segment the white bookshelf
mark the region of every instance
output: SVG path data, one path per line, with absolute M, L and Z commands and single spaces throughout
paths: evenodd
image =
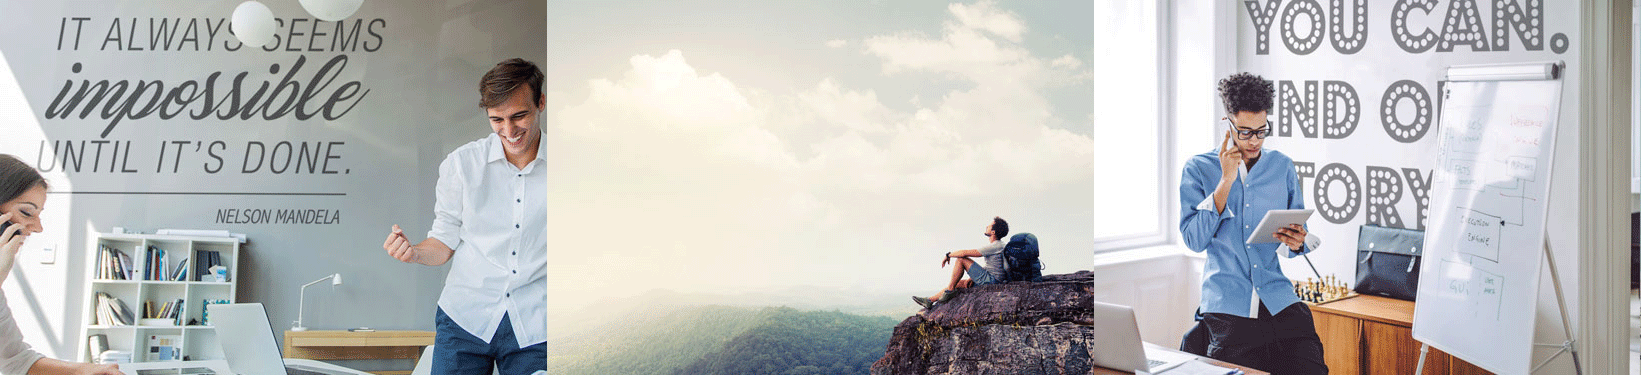
M 199 237 L 163 235 L 98 233 L 92 241 L 87 271 L 88 288 L 84 296 L 83 328 L 79 337 L 79 361 L 92 362 L 99 353 L 90 353 L 90 336 L 99 334 L 106 335 L 109 349 L 132 352 L 132 362 L 150 362 L 149 336 L 160 335 L 179 337 L 181 354 L 188 360 L 206 360 L 223 359 L 217 334 L 212 326 L 205 325 L 204 301 L 208 299 L 235 303 L 238 278 L 238 256 L 241 245 L 236 238 Z M 103 246 L 115 248 L 129 254 L 136 276 L 134 280 L 98 279 L 99 255 Z M 133 325 L 107 325 L 97 320 L 98 292 L 108 294 L 123 301 L 137 318 Z M 181 324 L 142 322 L 143 301 L 153 301 L 156 306 L 179 298 L 185 300 L 181 312 Z M 165 272 L 170 273 L 183 262 L 184 281 L 148 280 L 145 251 L 151 246 L 166 250 Z M 194 266 L 199 250 L 218 251 L 222 266 L 227 269 L 228 282 L 200 281 Z

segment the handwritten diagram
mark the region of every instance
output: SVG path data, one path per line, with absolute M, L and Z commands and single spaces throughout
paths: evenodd
M 1524 358 L 1530 358 L 1541 264 L 1543 260 L 1546 217 L 1555 134 L 1561 90 L 1560 81 L 1473 81 L 1446 83 L 1440 121 L 1439 149 L 1432 178 L 1430 214 L 1413 324 L 1413 338 L 1479 366 L 1504 372 L 1526 372 Z
M 1499 319 L 1502 306 L 1499 294 L 1505 280 L 1498 269 L 1505 256 L 1506 241 L 1520 241 L 1506 238 L 1507 231 L 1523 229 L 1525 215 L 1542 194 L 1528 192 L 1540 178 L 1538 164 L 1550 109 L 1542 106 L 1513 107 L 1504 116 L 1497 116 L 1493 107 L 1481 106 L 1476 108 L 1456 108 L 1455 123 L 1462 125 L 1443 129 L 1441 161 L 1435 180 L 1436 186 L 1447 185 L 1450 204 L 1437 207 L 1443 230 L 1437 238 L 1438 244 L 1448 244 L 1453 251 L 1440 259 L 1439 273 L 1441 292 L 1465 302 L 1477 318 Z M 1513 255 L 1537 260 L 1536 247 L 1525 247 L 1530 252 Z
M 1505 281 L 1503 277 L 1471 266 L 1467 263 L 1453 261 L 1444 259 L 1440 268 L 1443 292 L 1455 295 L 1462 295 L 1468 297 L 1461 300 L 1468 307 L 1453 312 L 1457 314 L 1467 314 L 1469 319 L 1484 319 L 1495 321 L 1500 320 L 1502 301 L 1501 295 Z

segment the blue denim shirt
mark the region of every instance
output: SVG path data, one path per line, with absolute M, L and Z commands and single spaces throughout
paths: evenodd
M 1294 252 L 1281 243 L 1245 244 L 1249 234 L 1270 209 L 1304 209 L 1303 197 L 1296 170 L 1292 160 L 1280 152 L 1267 148 L 1256 163 L 1231 186 L 1223 212 L 1216 211 L 1212 195 L 1221 178 L 1221 168 L 1217 151 L 1197 155 L 1186 161 L 1180 187 L 1180 230 L 1186 246 L 1194 252 L 1206 252 L 1200 307 L 1202 313 L 1220 313 L 1252 318 L 1258 318 L 1258 303 L 1262 303 L 1273 315 L 1299 301 L 1288 278 L 1282 272 L 1277 257 L 1279 253 L 1289 258 L 1307 253 L 1320 244 L 1313 233 L 1307 235 L 1306 244 Z

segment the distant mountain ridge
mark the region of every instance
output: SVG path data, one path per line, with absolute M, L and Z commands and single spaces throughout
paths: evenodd
M 866 316 L 885 316 L 897 319 L 917 312 L 919 307 L 907 298 L 912 295 L 925 294 L 929 291 L 869 292 L 838 286 L 811 286 L 759 292 L 717 293 L 682 292 L 664 289 L 654 289 L 637 295 L 607 299 L 573 312 L 549 311 L 549 340 L 557 342 L 560 338 L 586 336 L 589 329 L 602 327 L 613 318 L 634 319 L 627 317 L 635 312 L 647 316 L 664 315 L 680 309 L 713 305 L 750 308 L 754 309 L 773 306 L 791 307 L 799 310 L 834 311 Z
M 866 374 L 873 362 L 882 356 L 896 321 L 887 317 L 858 315 L 834 311 L 807 311 L 784 307 L 740 307 L 712 305 L 678 308 L 669 312 L 636 311 L 615 323 L 592 329 L 573 337 L 557 339 L 549 345 L 549 371 L 555 374 L 779 374 Z

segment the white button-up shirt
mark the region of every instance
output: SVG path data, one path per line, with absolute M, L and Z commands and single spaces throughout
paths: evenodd
M 0 292 L 0 373 L 11 374 L 26 374 L 34 363 L 45 356 L 31 349 L 29 345 L 23 341 L 23 336 L 5 298 L 4 294 Z M 101 353 L 91 353 L 93 359 Z
M 519 348 L 546 342 L 546 165 L 546 140 L 541 140 L 536 158 L 521 169 L 506 160 L 500 137 L 493 133 L 484 138 L 465 144 L 449 154 L 440 165 L 440 175 L 436 186 L 435 218 L 427 237 L 437 239 L 454 250 L 448 275 L 438 304 L 456 324 L 487 343 L 493 338 L 504 315 L 508 315 Z

